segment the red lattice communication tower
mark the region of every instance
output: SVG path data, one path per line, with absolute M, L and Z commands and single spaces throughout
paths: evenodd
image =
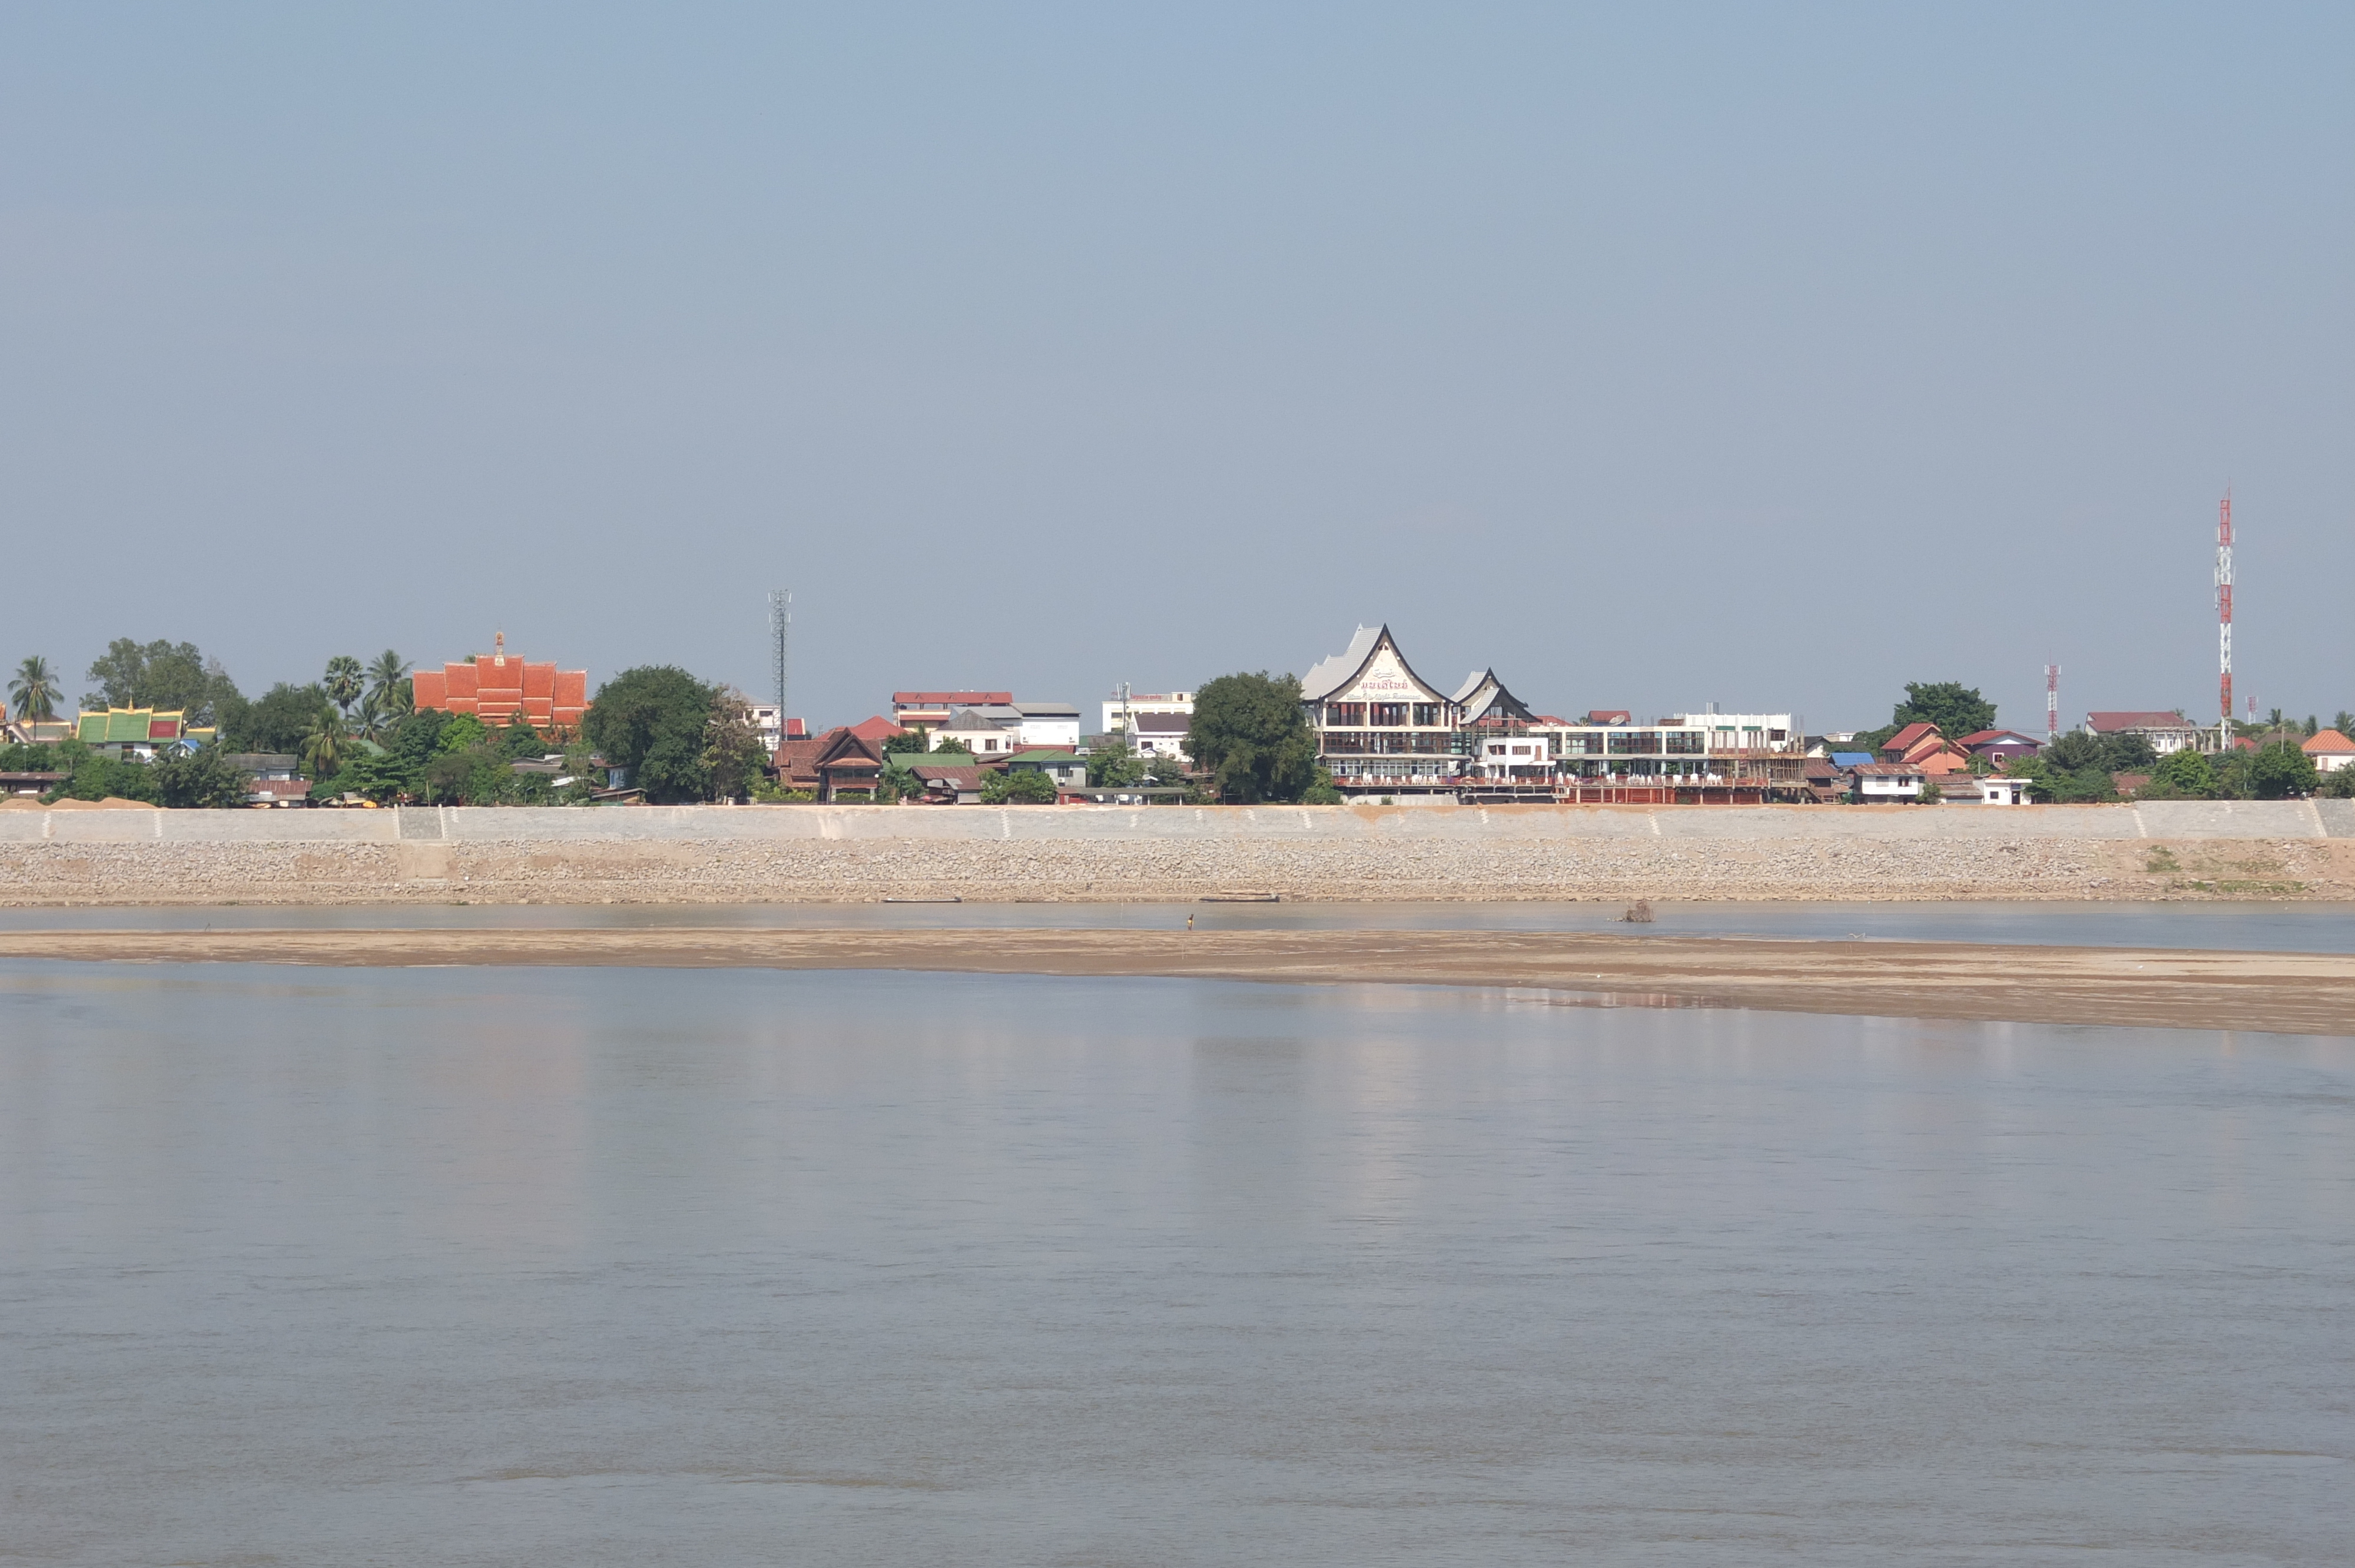
M 2048 664 L 2045 668 L 2047 683 L 2048 744 L 2058 738 L 2058 683 L 2061 668 L 2056 664 Z
M 2220 705 L 2223 728 L 2229 736 L 2232 701 L 2232 637 L 2233 546 L 2230 494 L 2229 491 L 2221 502 L 2215 577 L 2220 622 Z

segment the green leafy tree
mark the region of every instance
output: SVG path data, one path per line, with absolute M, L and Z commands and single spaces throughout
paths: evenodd
M 1343 797 L 1336 786 L 1329 771 L 1321 766 L 1316 769 L 1315 779 L 1303 796 L 1303 803 L 1314 805 L 1336 805 L 1343 803 Z
M 2250 761 L 2250 784 L 2256 799 L 2273 800 L 2310 794 L 2318 781 L 2314 763 L 2295 742 L 2280 741 L 2261 747 Z
M 194 644 L 160 640 L 144 645 L 123 637 L 110 643 L 106 652 L 91 665 L 86 677 L 100 686 L 100 692 L 83 697 L 85 706 L 145 707 L 183 711 L 192 726 L 213 724 L 224 697 L 236 694 L 236 687 L 218 661 L 207 661 Z
M 226 749 L 239 752 L 298 756 L 321 708 L 329 705 L 325 694 L 318 686 L 279 683 L 258 700 L 235 704 L 223 716 L 219 739 Z
M 170 809 L 227 810 L 245 807 L 252 777 L 229 764 L 218 747 L 207 746 L 190 751 L 159 757 L 149 768 L 159 804 Z
M 2215 773 L 2207 757 L 2194 747 L 2179 748 L 2160 758 L 2153 768 L 2149 793 L 2158 798 L 2180 799 L 2211 799 L 2216 794 L 2217 783 Z
M 601 686 L 584 720 L 585 736 L 612 766 L 629 769 L 633 781 L 651 802 L 696 802 L 709 798 L 711 779 L 702 759 L 716 690 L 674 666 L 644 666 L 623 672 Z
M 1241 803 L 1299 800 L 1316 779 L 1316 743 L 1301 708 L 1299 681 L 1294 676 L 1273 677 L 1263 673 L 1223 675 L 1205 683 L 1198 692 L 1186 747 L 1198 768 L 1208 775 L 1219 800 Z
M 1129 737 L 1124 733 L 1115 732 L 1094 738 L 1086 759 L 1088 786 L 1096 789 L 1114 789 L 1141 785 L 1146 770 L 1143 760 L 1133 752 Z
M 389 711 L 386 695 L 371 688 L 364 694 L 357 706 L 357 733 L 365 738 L 380 742 L 390 726 L 394 715 Z
M 7 689 L 18 719 L 49 719 L 55 716 L 55 704 L 58 694 L 56 676 L 45 658 L 36 655 L 23 658 Z
M 45 800 L 69 799 L 92 801 L 112 798 L 157 803 L 156 781 L 149 766 L 133 759 L 111 758 L 74 741 L 56 747 L 59 768 L 69 773 L 68 779 L 51 789 Z
M 1949 740 L 1996 726 L 1997 706 L 1984 699 L 1980 692 L 1954 682 L 1905 683 L 1905 699 L 1894 706 L 1890 734 L 1912 723 L 1934 723 Z
M 2229 800 L 2254 799 L 2254 788 L 2251 774 L 2254 751 L 2236 747 L 2211 758 L 2211 768 L 2215 780 L 2215 798 Z
M 354 793 L 382 804 L 395 803 L 404 796 L 422 796 L 410 770 L 390 754 L 361 753 L 349 757 L 332 778 L 313 789 L 314 799 L 332 799 Z
M 491 744 L 492 733 L 488 726 L 477 715 L 469 714 L 450 714 L 438 728 L 434 749 L 435 754 L 445 755 L 485 747 Z
M 752 781 L 763 776 L 769 758 L 748 699 L 733 687 L 724 687 L 713 697 L 701 761 L 712 799 L 731 800 L 750 798 Z
M 2041 756 L 2016 758 L 2006 770 L 2008 776 L 2027 779 L 2034 785 L 2035 799 L 2056 803 L 2080 803 L 2108 800 L 2115 798 L 2115 783 L 2108 769 L 2099 765 L 2098 750 L 2072 752 L 2057 745 L 2050 747 Z
M 1051 804 L 1057 800 L 1059 792 L 1055 782 L 1041 771 L 1027 768 L 1019 771 L 1003 770 L 994 772 L 982 781 L 981 799 L 984 804 L 1018 804 L 1032 803 Z
M 314 715 L 312 725 L 303 740 L 300 755 L 305 775 L 314 780 L 324 780 L 335 775 L 350 747 L 350 734 L 341 713 L 330 704 L 322 704 Z
M 930 734 L 923 726 L 914 726 L 905 729 L 900 734 L 885 737 L 882 749 L 887 756 L 900 754 L 922 754 L 930 750 Z
M 366 689 L 363 668 L 358 660 L 351 655 L 336 655 L 327 662 L 321 686 L 341 712 L 346 715 Z
M 2341 734 L 2355 739 L 2355 714 L 2351 714 L 2345 710 L 2340 710 L 2333 717 L 2330 727 Z

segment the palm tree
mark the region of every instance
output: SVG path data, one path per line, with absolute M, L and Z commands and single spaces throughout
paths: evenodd
M 388 649 L 369 662 L 365 673 L 371 691 L 388 701 L 387 712 L 403 705 L 390 703 L 394 689 L 409 679 L 412 665 L 401 659 L 395 651 Z
M 388 726 L 385 708 L 387 698 L 381 688 L 372 688 L 364 694 L 358 705 L 359 733 L 362 737 L 373 741 L 381 740 Z
M 364 687 L 363 667 L 357 659 L 348 655 L 338 655 L 330 659 L 326 665 L 323 684 L 329 696 L 346 715 L 353 703 L 358 699 Z
M 335 708 L 323 705 L 303 745 L 302 760 L 314 781 L 331 778 L 337 770 L 349 736 L 343 715 Z
M 21 661 L 18 670 L 8 689 L 19 719 L 48 719 L 53 717 L 57 686 L 54 673 L 42 656 L 28 656 Z

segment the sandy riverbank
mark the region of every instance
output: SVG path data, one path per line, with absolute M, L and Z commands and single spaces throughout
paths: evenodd
M 1501 988 L 1566 1005 L 1711 1005 L 1804 1012 L 2325 1033 L 2355 1033 L 2355 956 L 1916 943 L 1797 941 L 1516 932 L 1155 932 L 1130 930 L 727 930 L 666 927 L 622 930 L 428 930 L 27 931 L 0 933 L 0 957 L 86 960 L 384 966 L 516 965 L 892 969 L 1082 976 L 1149 976 L 1279 982 L 1430 984 Z

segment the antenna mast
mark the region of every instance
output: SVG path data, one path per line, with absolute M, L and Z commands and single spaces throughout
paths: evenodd
M 2232 703 L 2232 634 L 2233 539 L 2229 490 L 2221 502 L 2215 577 L 2220 620 L 2220 708 L 2222 719 L 2220 744 L 2227 746 L 2231 743 L 2231 716 Z
M 2058 738 L 2058 684 L 2061 667 L 2049 662 L 2045 668 L 2047 692 L 2048 745 Z
M 785 738 L 788 672 L 788 652 L 792 596 L 790 590 L 777 589 L 770 593 L 770 627 L 773 644 L 773 678 L 774 701 L 777 708 L 780 743 Z

